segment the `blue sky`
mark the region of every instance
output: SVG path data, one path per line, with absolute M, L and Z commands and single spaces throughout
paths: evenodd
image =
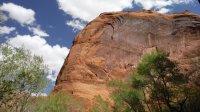
M 28 49 L 35 54 L 43 57 L 46 64 L 49 66 L 51 74 L 47 77 L 53 82 L 54 82 L 59 71 L 72 45 L 72 41 L 77 34 L 88 22 L 92 20 L 102 12 L 121 11 L 134 11 L 144 9 L 152 10 L 157 11 L 161 13 L 172 13 L 179 12 L 187 10 L 200 15 L 200 5 L 197 0 L 0 0 L 0 7 L 1 15 L 4 19 L 3 24 L 0 24 L 0 43 L 6 42 L 11 45 L 17 47 L 23 46 Z M 48 89 L 49 92 L 53 88 L 53 83 Z

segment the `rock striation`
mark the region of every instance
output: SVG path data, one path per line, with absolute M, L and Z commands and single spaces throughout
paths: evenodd
M 97 95 L 101 95 L 105 99 L 109 101 L 110 99 L 110 91 L 106 84 L 110 79 L 123 79 L 127 77 L 136 67 L 139 61 L 144 54 L 150 52 L 154 50 L 161 50 L 166 52 L 172 60 L 176 61 L 183 70 L 189 73 L 194 72 L 195 68 L 194 66 L 198 61 L 200 57 L 200 15 L 196 15 L 189 12 L 178 13 L 172 14 L 162 14 L 155 12 L 143 10 L 144 11 L 130 12 L 121 12 L 103 13 L 98 17 L 89 23 L 77 36 L 73 41 L 73 45 L 71 49 L 57 78 L 56 84 L 54 90 L 56 92 L 61 91 L 65 91 L 72 94 L 77 97 L 81 98 L 90 104 L 91 104 L 93 97 Z

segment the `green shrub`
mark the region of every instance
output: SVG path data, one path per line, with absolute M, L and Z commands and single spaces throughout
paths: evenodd
M 101 96 L 96 96 L 95 95 L 94 100 L 95 103 L 90 111 L 93 112 L 111 112 L 111 110 L 108 102 L 104 101 Z
M 39 97 L 33 100 L 33 101 L 30 105 L 31 107 L 30 112 L 82 112 L 82 103 L 78 101 L 73 98 L 71 97 L 73 96 L 68 95 L 65 93 L 53 93 L 55 94 L 50 95 L 47 97 Z

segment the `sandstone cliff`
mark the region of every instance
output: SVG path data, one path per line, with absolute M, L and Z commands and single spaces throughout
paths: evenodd
M 109 95 L 110 91 L 106 84 L 107 81 L 114 78 L 118 78 L 122 79 L 127 77 L 127 75 L 133 71 L 142 55 L 153 50 L 162 50 L 169 54 L 170 58 L 176 61 L 185 71 L 189 72 L 193 72 L 195 67 L 193 67 L 199 58 L 200 56 L 200 16 L 187 12 L 172 14 L 160 14 L 155 12 L 147 11 L 139 11 L 137 12 L 127 12 L 105 13 L 102 14 L 91 22 L 78 34 L 73 43 L 73 45 L 57 78 L 56 87 L 55 85 L 54 91 L 65 91 L 70 93 L 91 103 L 93 97 L 99 94 L 105 99 L 109 100 L 110 99 Z

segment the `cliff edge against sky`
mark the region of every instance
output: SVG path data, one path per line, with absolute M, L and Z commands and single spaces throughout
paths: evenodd
M 176 61 L 179 65 L 185 72 L 192 73 L 195 69 L 194 65 L 195 65 L 200 57 L 200 15 L 196 15 L 189 12 L 178 13 L 174 14 L 162 14 L 154 12 L 148 11 L 140 11 L 136 12 L 126 12 L 104 13 L 102 14 L 91 22 L 78 34 L 73 43 L 73 45 L 57 78 L 56 84 L 54 90 L 56 92 L 61 91 L 65 91 L 72 94 L 77 97 L 82 98 L 90 104 L 94 96 L 101 95 L 105 100 L 110 100 L 110 91 L 106 84 L 110 79 L 124 79 L 134 70 L 142 56 L 146 53 L 156 50 L 160 50 L 164 51 L 169 54 L 170 59 Z

